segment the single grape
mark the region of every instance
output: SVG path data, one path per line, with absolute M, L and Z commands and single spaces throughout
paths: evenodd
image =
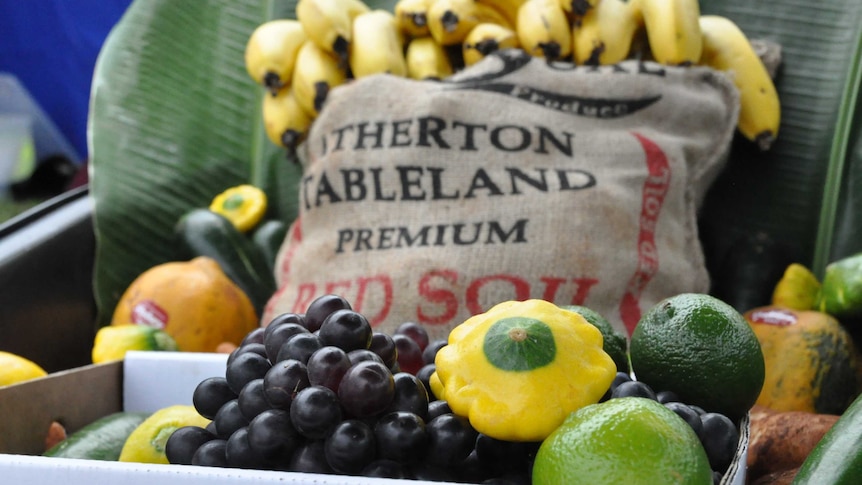
M 264 390 L 266 398 L 272 407 L 287 410 L 289 410 L 295 395 L 300 391 L 310 385 L 306 365 L 299 361 L 291 359 L 287 359 L 276 363 L 264 376 Z
M 380 417 L 374 427 L 374 433 L 377 444 L 378 456 L 382 458 L 389 459 L 405 464 L 418 462 L 424 457 L 428 444 L 428 435 L 425 429 L 425 423 L 420 417 L 414 414 L 405 412 L 391 412 Z
M 631 376 L 627 373 L 620 371 L 619 370 L 616 374 L 604 396 L 599 400 L 603 402 L 610 399 L 613 392 L 621 383 L 633 381 L 632 380 Z
M 311 386 L 304 389 L 297 394 L 290 408 L 290 419 L 294 427 L 299 433 L 307 438 L 315 440 L 325 438 L 342 419 L 341 405 L 335 392 L 324 386 Z
M 378 459 L 373 461 L 360 472 L 360 476 L 375 478 L 381 478 L 402 479 L 407 478 L 403 465 L 393 460 L 383 459 Z
M 228 466 L 226 456 L 226 451 L 227 439 L 215 439 L 206 442 L 201 445 L 194 454 L 191 461 L 192 465 L 200 466 L 221 467 L 223 468 Z
M 665 390 L 663 391 L 656 392 L 656 399 L 659 403 L 664 404 L 671 402 L 680 402 L 680 397 L 674 392 Z
M 233 399 L 222 406 L 214 418 L 215 425 L 219 438 L 227 439 L 237 430 L 248 425 L 249 421 L 245 417 L 240 410 L 237 399 Z
M 376 444 L 372 428 L 364 422 L 354 419 L 349 419 L 339 423 L 325 440 L 324 449 L 327 462 L 335 472 L 352 475 L 357 475 L 376 458 Z
M 237 395 L 248 382 L 257 378 L 262 378 L 271 367 L 271 363 L 267 358 L 252 352 L 247 352 L 238 355 L 226 368 L 225 377 L 230 388 Z
M 256 353 L 264 357 L 267 357 L 265 350 L 265 346 L 261 343 L 247 343 L 242 345 L 241 345 L 231 351 L 226 362 L 226 366 L 230 366 L 237 356 L 244 353 L 249 352 Z
M 664 406 L 673 411 L 678 415 L 685 420 L 697 435 L 701 437 L 703 425 L 701 417 L 698 413 L 689 406 L 681 402 L 674 401 L 663 404 Z
M 476 440 L 475 447 L 477 457 L 484 467 L 491 470 L 495 470 L 498 475 L 523 470 L 528 464 L 535 447 L 532 443 L 524 442 L 514 442 L 496 439 L 484 434 L 479 433 Z
M 169 464 L 190 465 L 194 454 L 203 443 L 215 439 L 217 437 L 204 428 L 197 426 L 185 426 L 177 429 L 170 435 L 165 445 L 165 454 Z
M 192 399 L 193 405 L 200 415 L 208 419 L 213 419 L 220 408 L 227 402 L 233 399 L 236 399 L 237 395 L 230 387 L 224 377 L 217 376 L 204 379 L 194 388 Z
M 361 314 L 352 310 L 343 309 L 331 313 L 321 324 L 319 336 L 325 345 L 334 345 L 348 352 L 358 349 L 367 349 L 370 345 L 373 331 L 367 319 Z
M 270 409 L 259 414 L 248 424 L 248 442 L 252 450 L 261 456 L 269 460 L 283 459 L 290 456 L 304 440 L 294 428 L 291 422 L 289 412 L 281 409 Z
M 433 395 L 430 384 L 430 380 L 431 376 L 436 370 L 436 364 L 431 363 L 425 365 L 416 373 L 416 377 L 418 378 L 425 388 L 428 396 L 429 401 L 436 400 L 436 396 Z
M 275 328 L 283 324 L 298 324 L 303 327 L 307 328 L 304 315 L 291 312 L 287 312 L 278 315 L 273 318 L 263 327 L 264 331 L 264 341 Z
M 429 345 L 429 336 L 426 329 L 418 323 L 408 321 L 401 324 L 397 327 L 393 334 L 396 335 L 404 335 L 416 342 L 421 352 Z
M 269 331 L 265 336 L 264 344 L 267 356 L 272 363 L 278 361 L 278 354 L 284 343 L 292 337 L 298 334 L 311 334 L 306 328 L 297 323 L 281 323 Z M 268 330 L 272 327 L 267 327 Z
M 327 462 L 325 453 L 323 440 L 313 440 L 305 442 L 299 446 L 292 456 L 287 469 L 291 471 L 304 473 L 333 474 L 334 472 Z
M 401 371 L 410 373 L 415 375 L 424 364 L 422 355 L 422 351 L 417 343 L 412 339 L 402 334 L 395 334 L 392 338 L 395 343 L 397 352 L 397 362 Z
M 394 385 L 394 395 L 390 404 L 387 409 L 387 412 L 398 411 L 403 411 L 413 413 L 426 420 L 428 416 L 428 410 L 429 398 L 424 384 L 415 375 L 405 372 L 400 372 L 393 375 Z
M 306 364 L 309 382 L 312 385 L 321 385 L 329 388 L 336 392 L 343 376 L 352 364 L 347 353 L 343 350 L 334 346 L 324 346 L 312 354 Z
M 656 400 L 656 396 L 653 390 L 645 383 L 638 381 L 629 381 L 621 383 L 615 387 L 611 394 L 611 398 L 636 397 L 649 398 L 647 399 Z
M 227 440 L 225 448 L 226 463 L 228 467 L 248 469 L 267 469 L 268 465 L 265 459 L 250 448 L 248 438 L 248 428 L 244 427 L 235 431 Z
M 428 419 L 429 421 L 434 419 L 442 414 L 451 413 L 452 411 L 448 404 L 445 400 L 434 400 L 429 403 L 428 408 Z
M 329 294 L 318 297 L 309 304 L 305 314 L 306 325 L 309 330 L 313 332 L 319 329 L 326 318 L 335 311 L 344 309 L 351 310 L 352 308 L 349 302 L 343 297 L 332 294 Z
M 423 361 L 426 365 L 429 364 L 434 363 L 436 356 L 437 352 L 448 344 L 448 341 L 445 339 L 438 339 L 429 343 L 423 350 Z
M 378 355 L 386 366 L 391 368 L 397 361 L 397 351 L 392 337 L 385 333 L 379 332 L 373 332 L 372 339 L 369 349 Z
M 383 364 L 373 361 L 364 361 L 350 367 L 344 375 L 338 389 L 338 398 L 345 410 L 350 416 L 358 418 L 366 418 L 377 414 L 385 410 L 392 401 L 394 394 L 394 377 Z
M 488 468 L 479 458 L 475 448 L 467 458 L 460 463 L 453 471 L 456 476 L 456 481 L 462 483 L 471 483 L 478 484 L 490 477 L 492 471 L 497 474 L 499 467 L 493 468 Z
M 385 364 L 381 357 L 376 353 L 369 349 L 356 349 L 347 353 L 348 358 L 351 365 L 354 365 L 359 362 L 364 361 L 376 361 L 382 364 Z
M 468 419 L 448 413 L 436 417 L 427 423 L 426 430 L 429 440 L 427 456 L 427 461 L 445 468 L 450 469 L 464 461 L 473 450 L 479 433 L 472 427 Z
M 726 471 L 735 455 L 739 439 L 739 432 L 736 426 L 727 416 L 712 412 L 708 412 L 700 416 L 702 424 L 702 432 L 699 436 L 707 455 L 712 469 L 718 471 Z
M 294 359 L 306 364 L 312 354 L 324 346 L 323 342 L 317 335 L 310 333 L 301 333 L 291 337 L 282 345 L 277 354 L 276 363 L 288 359 Z
M 238 404 L 241 412 L 246 419 L 251 420 L 260 413 L 272 407 L 266 399 L 264 387 L 264 378 L 259 378 L 251 381 L 244 386 L 237 397 Z
M 240 347 L 251 343 L 263 343 L 263 339 L 265 331 L 265 327 L 256 327 L 245 336 L 240 343 Z
M 691 404 L 688 404 L 692 409 L 700 415 L 702 416 L 702 415 L 706 414 L 706 411 L 702 408 L 699 406 Z

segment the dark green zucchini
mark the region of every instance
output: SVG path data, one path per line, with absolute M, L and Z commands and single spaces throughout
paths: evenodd
M 207 256 L 217 261 L 226 275 L 241 289 L 246 293 L 259 315 L 261 315 L 264 307 L 276 289 L 274 274 L 264 255 L 248 236 L 242 233 L 226 218 L 206 208 L 197 208 L 189 211 L 180 218 L 175 228 L 181 258 L 188 259 L 200 256 Z
M 43 456 L 68 458 L 113 461 L 117 461 L 127 437 L 148 417 L 149 413 L 123 412 L 117 412 L 101 418 L 85 426 L 67 437 L 62 441 L 45 452 Z
M 285 239 L 288 229 L 288 225 L 279 220 L 271 219 L 263 222 L 255 229 L 251 235 L 252 242 L 255 244 L 264 256 L 272 271 L 274 271 L 276 257 Z
M 845 411 L 838 420 L 815 447 L 803 463 L 791 485 L 856 485 L 862 481 L 862 396 L 859 396 Z

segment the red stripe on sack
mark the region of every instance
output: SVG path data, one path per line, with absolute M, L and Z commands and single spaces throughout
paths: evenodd
M 655 231 L 662 207 L 669 188 L 671 170 L 666 156 L 659 146 L 649 139 L 637 133 L 633 133 L 645 152 L 645 161 L 648 173 L 643 186 L 638 239 L 637 245 L 638 259 L 637 268 L 628 283 L 620 304 L 620 316 L 630 336 L 641 317 L 639 301 L 642 291 L 659 270 L 659 261 L 655 241 Z

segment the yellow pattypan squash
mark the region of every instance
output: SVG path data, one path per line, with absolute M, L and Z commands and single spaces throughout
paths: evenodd
M 571 412 L 599 401 L 609 388 L 616 373 L 616 366 L 613 360 L 603 349 L 602 333 L 577 313 L 559 307 L 549 302 L 535 299 L 521 302 L 511 301 L 500 303 L 484 313 L 473 316 L 450 332 L 448 344 L 438 352 L 435 360 L 436 372 L 431 378 L 431 388 L 437 398 L 446 400 L 454 414 L 467 417 L 477 431 L 497 439 L 511 441 L 541 441 L 560 425 Z
M 210 210 L 225 217 L 241 232 L 247 232 L 257 226 L 263 218 L 267 209 L 267 197 L 264 191 L 252 185 L 244 184 L 230 188 L 219 194 L 213 199 L 210 205 Z

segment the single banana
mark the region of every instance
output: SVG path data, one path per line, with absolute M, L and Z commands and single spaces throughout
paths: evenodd
M 309 40 L 302 45 L 297 55 L 293 78 L 291 84 L 296 100 L 309 116 L 316 117 L 323 105 L 330 90 L 335 87 L 346 82 L 346 73 L 337 57 L 321 48 L 313 41 Z
M 271 142 L 278 146 L 293 149 L 304 139 L 313 119 L 299 104 L 292 88 L 288 86 L 277 91 L 273 94 L 264 95 L 262 103 L 262 114 L 266 133 Z
M 631 3 L 621 0 L 602 0 L 596 7 L 588 10 L 582 17 L 580 22 L 575 22 L 573 28 L 573 56 L 576 64 L 597 65 L 614 64 L 626 59 L 629 55 L 635 35 L 640 27 L 640 17 L 631 6 Z
M 354 78 L 360 78 L 379 73 L 387 73 L 399 76 L 407 76 L 407 67 L 404 54 L 404 42 L 403 37 L 397 26 L 394 15 L 388 11 L 380 9 L 376 9 L 359 15 L 353 21 L 353 40 L 350 45 L 348 61 Z
M 360 0 L 298 0 L 295 9 L 296 17 L 306 31 L 307 36 L 315 42 L 321 48 L 337 56 L 345 62 L 349 47 L 352 36 L 352 22 L 355 17 L 370 10 L 368 6 Z
M 589 10 L 597 7 L 601 0 L 559 0 L 561 6 L 566 13 L 576 17 L 580 17 L 586 14 Z
M 428 11 L 434 0 L 398 0 L 394 7 L 393 11 L 399 28 L 403 34 L 410 38 L 426 37 L 430 35 L 428 24 Z
M 776 88 L 768 71 L 747 37 L 732 20 L 719 16 L 709 15 L 700 17 L 699 22 L 703 37 L 703 54 L 699 63 L 718 70 L 730 72 L 734 83 L 740 93 L 740 112 L 737 126 L 742 135 L 758 145 L 761 150 L 768 150 L 778 134 L 781 116 L 780 102 Z
M 562 59 L 570 55 L 572 50 L 572 31 L 567 17 L 558 0 L 527 0 L 519 9 L 516 29 L 521 47 L 533 56 L 544 57 L 550 60 Z
M 483 4 L 493 8 L 501 13 L 507 20 L 510 26 L 514 27 L 517 22 L 517 14 L 519 7 L 527 0 L 476 0 L 477 3 Z
M 467 66 L 474 64 L 493 52 L 503 49 L 520 47 L 517 33 L 513 30 L 507 27 L 496 24 L 488 23 L 482 23 L 473 28 L 464 41 L 462 48 L 464 64 Z
M 631 0 L 633 8 L 641 12 L 652 56 L 657 62 L 667 65 L 688 65 L 696 63 L 701 58 L 702 44 L 702 38 L 699 21 L 700 13 L 698 0 Z
M 298 50 L 307 37 L 299 21 L 288 19 L 279 19 L 266 22 L 258 26 L 251 35 L 247 43 L 244 55 L 246 70 L 252 79 L 274 93 L 290 82 Z
M 472 28 L 481 23 L 497 23 L 511 28 L 512 26 L 501 12 L 490 6 L 471 0 L 435 0 L 430 7 L 428 13 L 428 23 L 431 36 L 441 45 L 448 46 L 462 43 Z
M 413 79 L 420 80 L 431 79 L 440 80 L 452 74 L 454 70 L 447 53 L 443 47 L 439 44 L 430 36 L 415 38 L 409 41 L 406 50 L 406 59 L 408 76 Z

